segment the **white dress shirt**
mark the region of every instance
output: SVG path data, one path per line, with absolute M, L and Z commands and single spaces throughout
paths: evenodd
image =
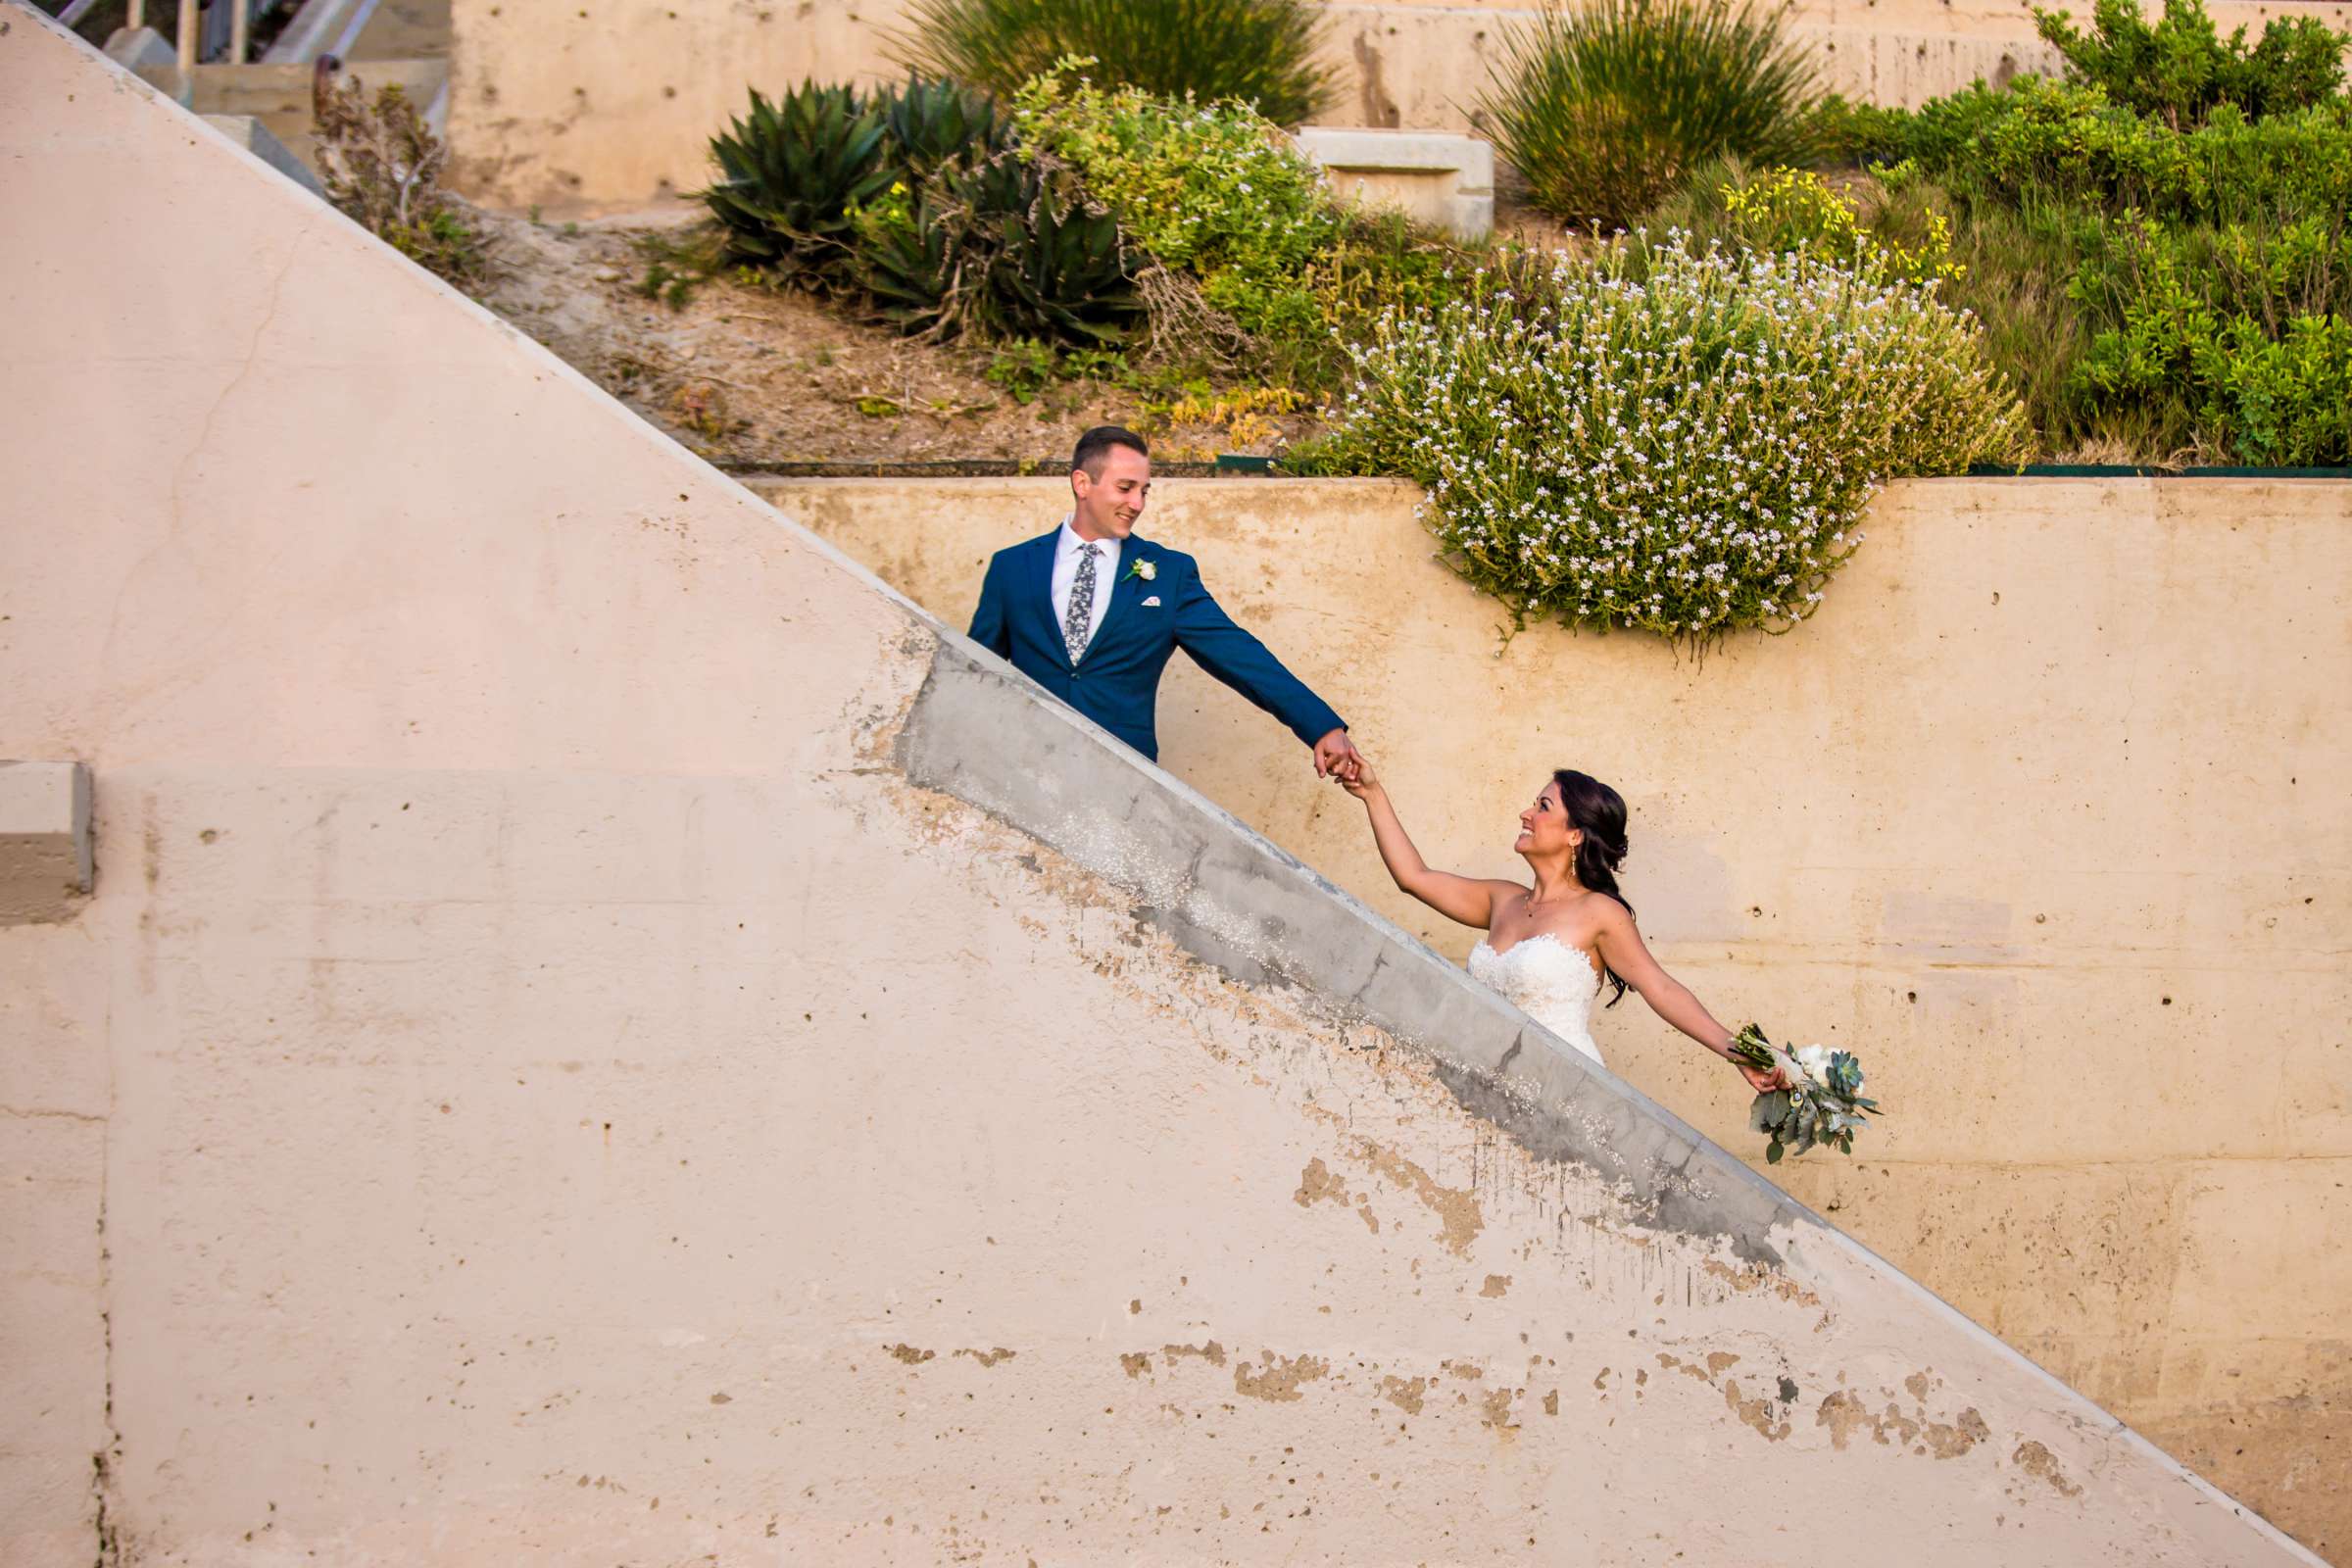
M 1051 592 L 1057 629 L 1066 625 L 1078 569 L 1080 553 L 1087 545 L 1074 531 L 1070 517 L 1065 517 L 1056 541 L 1054 562 L 1051 581 Z M 1122 542 L 1114 537 L 1093 542 L 1097 560 L 1097 578 L 1087 636 L 1089 645 L 1101 628 L 1107 613 L 1121 557 Z

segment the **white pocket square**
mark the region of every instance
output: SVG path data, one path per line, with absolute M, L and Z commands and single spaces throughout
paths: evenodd
M 1143 600 L 1140 608 L 1161 608 L 1161 599 L 1155 595 Z

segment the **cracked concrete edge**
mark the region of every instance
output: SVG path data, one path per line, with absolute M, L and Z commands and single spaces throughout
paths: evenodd
M 1542 1159 L 1590 1169 L 1613 1187 L 1634 1223 L 1724 1241 L 1747 1262 L 1782 1264 L 1774 1227 L 1820 1228 L 1824 1222 L 1654 1102 L 1584 1058 L 1466 973 L 1222 809 L 1158 769 L 989 655 L 958 639 L 944 639 L 899 737 L 899 760 L 910 781 L 956 797 L 1019 829 L 1137 897 L 1136 918 L 1240 984 L 1286 989 L 1333 1027 L 1370 1023 L 1427 1058 L 1456 1101 Z
M 917 620 L 939 634 L 927 676 L 896 736 L 896 760 L 909 782 L 949 795 L 1026 834 L 1137 898 L 1136 918 L 1241 984 L 1273 990 L 1338 1028 L 1370 1023 L 1421 1055 L 1458 1103 L 1540 1159 L 1593 1171 L 1614 1189 L 1629 1223 L 1727 1247 L 1738 1258 L 1798 1278 L 1831 1276 L 1840 1255 L 2005 1363 L 2082 1427 L 2104 1432 L 2312 1568 L 2326 1563 L 2099 1405 L 1790 1197 L 1640 1091 L 1593 1064 L 1436 953 L 986 652 L 916 609 Z

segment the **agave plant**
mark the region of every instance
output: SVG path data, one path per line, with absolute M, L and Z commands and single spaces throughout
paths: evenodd
M 1116 344 L 1144 310 L 1132 284 L 1116 220 L 1107 213 L 1090 211 L 1080 199 L 1061 200 L 1034 167 L 1023 166 L 1019 195 L 1029 197 L 1025 208 L 1001 222 L 1002 241 L 987 271 L 984 321 L 997 336 L 1054 339 L 1092 348 Z
M 974 228 L 968 208 L 959 207 L 938 190 L 926 190 L 914 203 L 906 221 L 876 226 L 868 233 L 863 255 L 863 280 L 879 317 L 906 334 L 946 337 L 957 334 L 968 323 L 971 292 L 966 280 L 975 260 L 985 263 L 966 242 Z
M 1667 196 L 1700 163 L 1729 153 L 1759 165 L 1797 165 L 1808 161 L 1815 114 L 1815 73 L 1808 49 L 1784 35 L 1779 12 L 1710 0 L 1597 0 L 1569 11 L 1554 1 L 1532 24 L 1507 32 L 1482 106 L 1506 156 L 1525 177 L 1535 204 L 1568 220 L 1621 226 Z
M 1006 95 L 1067 55 L 1093 57 L 1098 79 L 1171 97 L 1253 102 L 1266 118 L 1283 125 L 1304 122 L 1331 96 L 1332 76 L 1315 59 L 1322 25 L 1322 7 L 1313 0 L 915 0 L 909 9 L 911 28 L 893 39 L 892 51 L 903 63 L 938 75 L 973 83 Z
M 875 101 L 885 122 L 887 152 L 901 178 L 911 184 L 954 164 L 974 167 L 1005 149 L 1009 142 L 1010 123 L 999 116 L 993 96 L 956 82 L 932 80 L 910 74 L 905 86 L 888 89 Z
M 881 107 L 864 104 L 851 88 L 808 83 L 771 103 L 754 89 L 749 115 L 735 120 L 729 132 L 712 138 L 710 147 L 721 177 L 700 194 L 725 228 L 727 260 L 779 271 L 791 280 L 815 289 L 835 289 L 853 274 L 855 258 L 854 211 L 886 190 L 896 175 L 886 153 L 887 118 Z
M 1077 194 L 1059 190 L 1051 172 L 1006 153 L 932 182 L 904 220 L 870 232 L 863 277 L 881 316 L 905 331 L 944 337 L 971 331 L 1004 338 L 1035 338 L 1096 348 L 1118 342 L 1144 311 L 1130 276 L 1127 250 L 1114 218 L 1089 208 Z

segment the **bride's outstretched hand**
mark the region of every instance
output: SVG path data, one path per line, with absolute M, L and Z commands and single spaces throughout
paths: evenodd
M 1777 1067 L 1769 1071 L 1746 1062 L 1735 1061 L 1735 1066 L 1759 1095 L 1789 1087 L 1783 1072 Z
M 1352 768 L 1333 775 L 1351 796 L 1361 800 L 1377 792 L 1379 788 L 1375 772 L 1368 760 L 1358 751 Z

